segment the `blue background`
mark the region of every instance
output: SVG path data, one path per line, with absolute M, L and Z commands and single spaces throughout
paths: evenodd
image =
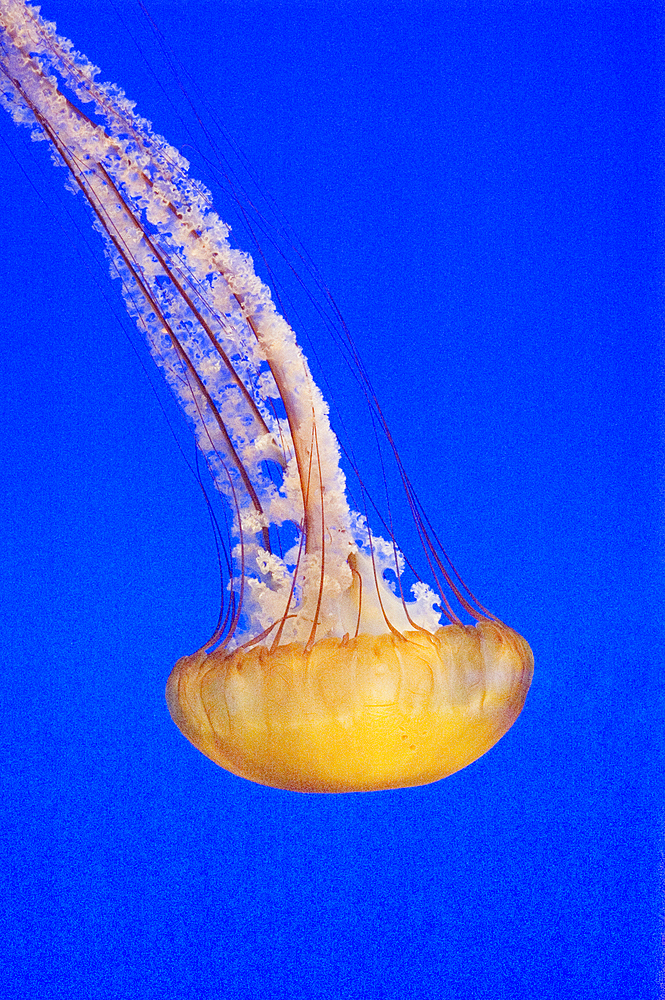
M 85 210 L 25 131 L 0 118 L 0 285 L 5 313 L 1 339 L 2 569 L 2 996 L 46 998 L 431 998 L 657 998 L 663 841 L 662 582 L 657 562 L 658 368 L 662 363 L 662 5 L 658 3 L 264 2 L 148 0 L 171 51 L 197 82 L 186 84 L 196 107 L 219 115 L 313 257 L 353 333 L 415 487 L 465 579 L 485 604 L 529 639 L 537 670 L 523 715 L 497 747 L 467 769 L 431 787 L 364 795 L 302 796 L 249 784 L 217 768 L 185 742 L 168 717 L 162 691 L 172 663 L 204 642 L 216 620 L 219 586 L 214 541 L 204 503 L 163 415 L 179 418 L 146 377 Z M 193 149 L 191 111 L 138 8 L 129 0 L 47 0 L 42 11 L 139 104 L 139 110 L 193 161 L 193 174 L 212 182 L 201 133 Z M 334 345 L 310 328 L 301 332 L 362 464 L 376 465 Z M 397 531 L 407 552 L 414 536 L 405 517 Z

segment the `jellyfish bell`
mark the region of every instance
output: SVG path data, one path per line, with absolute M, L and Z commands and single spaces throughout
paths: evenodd
M 300 643 L 227 652 L 200 653 L 178 660 L 166 686 L 170 714 L 185 736 L 209 758 L 233 773 L 262 784 L 304 792 L 348 792 L 398 788 L 432 783 L 465 767 L 486 752 L 506 733 L 522 709 L 533 671 L 533 659 L 527 642 L 509 627 L 487 619 L 474 626 L 450 623 L 432 633 L 422 630 L 318 639 L 309 649 Z
M 3 104 L 18 123 L 29 125 L 35 138 L 50 140 L 54 160 L 70 169 L 71 186 L 87 199 L 127 304 L 169 386 L 191 424 L 215 486 L 230 511 L 228 574 L 218 628 L 203 649 L 178 661 L 167 683 L 167 703 L 175 723 L 197 748 L 228 771 L 268 786 L 311 792 L 365 791 L 423 784 L 445 777 L 481 756 L 511 727 L 523 705 L 534 669 L 527 642 L 484 609 L 463 584 L 432 532 L 403 468 L 362 366 L 356 370 L 376 423 L 386 434 L 436 589 L 418 579 L 407 594 L 404 557 L 387 520 L 383 536 L 373 533 L 365 512 L 353 511 L 327 406 L 290 325 L 276 309 L 270 290 L 254 273 L 252 258 L 230 246 L 228 226 L 214 213 L 208 190 L 188 175 L 188 162 L 141 118 L 118 88 L 96 82 L 97 70 L 23 0 L 0 0 L 0 84 Z M 465 625 L 455 606 L 477 622 Z

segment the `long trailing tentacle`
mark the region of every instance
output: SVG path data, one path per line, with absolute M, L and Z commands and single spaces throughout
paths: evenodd
M 277 311 L 270 291 L 255 274 L 251 257 L 229 246 L 227 225 L 214 213 L 208 189 L 188 175 L 188 162 L 144 121 L 117 87 L 96 82 L 98 70 L 23 0 L 0 0 L 0 88 L 2 101 L 15 119 L 50 141 L 57 161 L 66 164 L 75 186 L 88 201 L 105 242 L 113 273 L 121 278 L 126 305 L 146 337 L 153 356 L 190 421 L 216 487 L 230 505 L 234 539 L 231 597 L 210 643 L 237 644 L 301 641 L 308 650 L 321 636 L 390 631 L 400 637 L 406 629 L 432 629 L 439 621 L 439 606 L 453 623 L 459 621 L 444 587 L 473 618 L 487 614 L 462 581 L 430 528 L 407 476 L 364 367 L 329 292 L 323 285 L 326 323 L 337 321 L 339 353 L 350 365 L 396 465 L 432 574 L 443 597 L 422 585 L 409 602 L 400 578 L 405 561 L 395 539 L 388 497 L 387 542 L 369 531 L 366 508 L 373 504 L 358 473 L 366 515 L 355 514 L 348 505 L 338 442 L 331 429 L 328 409 L 290 326 Z M 390 570 L 397 576 L 399 593 L 393 592 L 383 576 Z M 55 75 L 73 95 L 72 100 L 60 91 Z M 77 105 L 92 101 L 94 117 Z

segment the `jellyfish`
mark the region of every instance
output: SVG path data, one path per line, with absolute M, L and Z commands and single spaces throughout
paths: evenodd
M 99 71 L 24 0 L 0 0 L 0 99 L 15 121 L 31 128 L 33 139 L 49 141 L 55 163 L 67 167 L 69 187 L 85 197 L 126 303 L 168 385 L 193 428 L 197 444 L 229 513 L 228 575 L 217 629 L 202 649 L 177 661 L 169 677 L 165 694 L 173 721 L 196 748 L 229 772 L 265 785 L 302 792 L 370 791 L 428 784 L 460 770 L 485 753 L 508 731 L 522 709 L 533 673 L 533 657 L 526 640 L 481 606 L 462 581 L 432 531 L 388 436 L 436 590 L 420 579 L 407 590 L 404 579 L 406 560 L 387 521 L 383 535 L 373 532 L 366 511 L 352 510 L 330 413 L 291 326 L 277 310 L 269 287 L 256 275 L 251 257 L 229 243 L 229 228 L 213 210 L 210 191 L 189 175 L 187 161 L 141 118 L 119 87 L 96 81 Z M 388 431 L 361 366 L 358 372 L 379 425 Z

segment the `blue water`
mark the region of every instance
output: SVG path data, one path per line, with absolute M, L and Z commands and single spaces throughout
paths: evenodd
M 306 246 L 339 305 L 365 360 L 406 467 L 438 533 L 479 599 L 529 639 L 537 659 L 534 681 L 521 719 L 490 753 L 448 780 L 420 789 L 346 796 L 300 796 L 247 783 L 219 769 L 186 742 L 168 718 L 162 691 L 172 663 L 204 642 L 216 621 L 219 585 L 213 537 L 202 496 L 174 441 L 159 400 L 178 427 L 176 409 L 153 392 L 132 344 L 116 282 L 108 280 L 84 206 L 65 191 L 44 147 L 0 117 L 0 285 L 5 315 L 0 342 L 2 475 L 2 867 L 2 997 L 170 1000 L 275 998 L 657 1000 L 663 811 L 662 580 L 656 556 L 659 412 L 657 375 L 662 328 L 662 182 L 658 162 L 662 108 L 662 10 L 658 4 L 269 2 L 148 0 L 153 18 L 201 91 L 186 83 L 200 112 L 211 103 Z M 129 0 L 45 0 L 42 13 L 138 102 L 140 110 L 193 161 L 193 174 L 213 181 L 187 130 L 193 115 L 137 7 Z M 331 344 L 308 326 L 302 341 L 328 379 L 327 392 L 372 477 L 374 442 L 359 423 L 345 372 Z M 414 536 L 405 520 L 399 535 L 407 552 Z

